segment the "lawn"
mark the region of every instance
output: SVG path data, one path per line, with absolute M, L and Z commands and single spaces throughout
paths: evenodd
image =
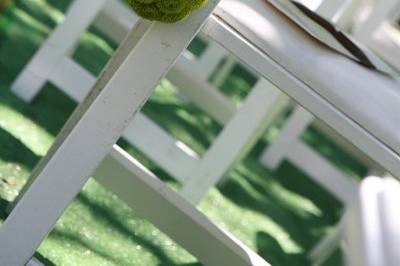
M 342 207 L 336 200 L 290 163 L 286 162 L 276 171 L 271 171 L 263 167 L 258 161 L 259 154 L 277 135 L 288 113 L 281 115 L 267 131 L 247 157 L 227 173 L 228 180 L 223 187 L 212 189 L 198 207 L 214 222 L 230 231 L 274 265 L 309 265 L 305 254 L 340 218 Z M 45 155 L 62 126 L 77 105 L 50 83 L 45 88 L 32 103 L 27 104 L 14 97 L 9 89 L 11 83 L 51 31 L 62 19 L 70 0 L 17 0 L 0 17 L 0 197 L 0 215 L 3 220 L 6 216 L 4 209 L 8 201 L 14 199 L 41 157 Z M 131 209 L 115 196 L 91 179 L 65 212 L 51 233 L 38 249 L 36 256 L 47 265 L 197 265 L 196 259 Z M 198 153 L 202 155 L 221 130 L 221 126 L 191 103 L 182 99 L 176 88 L 164 79 L 143 110 L 145 114 Z M 83 36 L 73 58 L 97 75 L 116 47 L 93 28 Z M 305 141 L 354 178 L 359 178 L 365 174 L 366 169 L 338 148 L 311 126 L 302 136 Z M 254 78 L 238 65 L 221 87 L 221 91 L 239 102 L 247 93 Z M 178 183 L 139 151 L 121 139 L 118 143 L 171 186 L 178 187 Z M 325 265 L 340 265 L 340 255 L 338 251 Z M 190 48 L 195 52 L 201 50 L 202 44 L 193 43 Z

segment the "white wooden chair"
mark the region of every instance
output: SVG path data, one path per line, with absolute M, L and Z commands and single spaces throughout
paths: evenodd
M 110 0 L 97 2 L 93 9 L 92 14 L 86 13 L 81 1 L 75 1 L 67 15 L 64 23 L 59 26 L 22 72 L 12 86 L 12 90 L 23 99 L 30 101 L 40 90 L 48 79 L 77 101 L 82 101 L 96 79 L 70 58 L 70 52 L 77 44 L 80 34 L 92 23 L 118 43 L 138 18 L 119 1 Z M 212 161 L 216 160 L 214 164 L 202 163 L 196 154 L 180 142 L 170 136 L 154 123 L 141 114 L 138 115 L 124 133 L 124 138 L 141 150 L 168 172 L 184 184 L 188 176 L 196 175 L 191 171 L 200 167 L 205 170 L 198 173 L 209 172 L 207 168 L 216 167 L 214 180 L 217 176 L 222 177 L 232 164 L 243 156 L 267 125 L 248 124 L 249 132 L 239 136 L 235 133 L 230 133 L 227 126 L 225 136 L 229 136 L 231 142 L 239 145 L 234 149 L 238 156 L 229 158 L 223 150 L 212 149 L 210 157 Z M 279 137 L 287 145 L 282 145 L 281 141 L 277 141 L 262 155 L 262 162 L 270 168 L 276 168 L 284 158 L 288 158 L 331 192 L 339 199 L 343 201 L 348 194 L 355 188 L 353 183 L 342 173 L 310 148 L 297 140 L 299 134 L 315 119 L 302 108 L 298 108 Z M 167 77 L 182 90 L 185 95 L 222 124 L 227 124 L 238 108 L 206 81 L 221 59 L 228 54 L 214 42 L 210 42 L 210 46 L 198 60 L 188 53 L 184 54 L 173 69 L 168 73 Z M 343 6 L 350 5 L 349 1 L 333 5 L 332 1 L 325 0 L 317 10 L 333 19 Z M 204 188 L 198 192 L 190 191 L 186 193 L 189 200 L 195 203 L 199 202 L 209 188 Z M 238 117 L 253 117 L 252 112 L 259 112 L 259 109 L 244 108 L 248 113 Z M 225 74 L 235 61 L 230 61 L 225 67 Z M 257 106 L 257 99 L 253 97 L 253 102 L 248 101 L 248 105 Z M 158 146 L 151 145 L 155 137 L 160 141 Z M 220 162 L 214 158 L 227 158 L 225 162 Z M 77 25 L 78 17 L 86 22 Z M 290 124 L 295 124 L 297 131 L 292 128 Z M 361 158 L 378 168 L 371 161 Z M 238 131 L 235 127 L 231 126 L 231 131 Z M 225 75 L 220 75 L 219 80 L 223 79 Z M 69 33 L 69 38 L 62 37 Z M 254 120 L 261 123 L 265 120 Z M 271 118 L 279 112 L 275 111 Z M 216 143 L 215 147 L 223 147 Z M 264 101 L 258 103 L 264 106 Z M 54 49 L 60 50 L 55 54 Z M 335 135 L 329 131 L 330 136 Z M 335 137 L 339 142 L 341 138 Z M 269 110 L 268 104 L 265 110 Z M 236 139 L 232 136 L 236 134 Z
M 210 46 L 198 60 L 186 52 L 179 58 L 177 63 L 167 75 L 168 79 L 179 87 L 185 95 L 194 100 L 196 104 L 225 126 L 223 131 L 202 158 L 184 144 L 168 134 L 164 130 L 141 113 L 136 116 L 124 132 L 123 137 L 129 142 L 138 148 L 174 177 L 183 184 L 184 197 L 196 205 L 211 187 L 216 184 L 231 167 L 236 162 L 244 156 L 284 106 L 286 102 L 286 97 L 279 93 L 271 84 L 261 79 L 240 108 L 216 89 L 213 85 L 208 83 L 208 79 L 221 60 L 229 54 L 225 50 L 214 42 L 210 42 Z M 120 2 L 115 0 L 99 1 L 89 4 L 91 8 L 90 12 L 86 13 L 87 0 L 75 0 L 70 8 L 63 23 L 59 25 L 46 42 L 34 56 L 12 85 L 12 91 L 26 101 L 32 100 L 38 93 L 45 82 L 50 81 L 72 98 L 79 102 L 83 100 L 97 79 L 70 58 L 71 52 L 78 42 L 80 36 L 93 21 L 97 27 L 119 42 L 138 18 Z M 204 179 L 204 175 L 209 176 L 210 182 L 205 182 L 206 186 L 197 186 Z M 228 61 L 228 65 L 224 67 L 226 73 L 232 66 L 232 62 Z M 197 176 L 198 182 L 194 180 L 192 176 Z M 157 139 L 157 145 L 153 145 L 155 139 Z M 263 100 L 268 97 L 268 101 Z
M 346 141 L 339 135 L 329 128 L 323 125 L 309 112 L 298 105 L 288 119 L 280 132 L 278 137 L 263 153 L 260 160 L 264 165 L 271 169 L 277 169 L 285 159 L 289 161 L 305 172 L 340 201 L 346 203 L 348 199 L 356 189 L 356 183 L 348 178 L 345 173 L 334 166 L 327 160 L 322 157 L 300 139 L 302 133 L 312 124 L 316 127 L 337 144 L 345 151 L 362 163 L 368 169 L 370 173 L 379 174 L 383 174 L 384 170 L 376 163 L 363 154 L 354 146 Z M 356 0 L 340 1 L 334 1 L 326 0 L 321 2 L 319 6 L 314 6 L 316 12 L 342 29 L 349 31 L 358 23 L 358 17 L 366 7 L 364 6 L 365 2 Z M 307 4 L 305 0 L 303 4 Z
M 400 176 L 400 139 L 398 135 L 400 123 L 398 113 L 400 100 L 399 83 L 396 79 L 365 67 L 321 44 L 284 15 L 269 2 L 254 0 L 244 2 L 236 0 L 225 0 L 217 8 L 205 25 L 203 32 L 220 43 L 239 58 L 344 136 L 378 162 L 395 176 Z M 160 79 L 192 38 L 218 1 L 210 1 L 208 8 L 194 14 L 190 20 L 174 25 L 166 25 L 155 23 L 141 23 L 133 31 L 113 58 L 90 94 L 76 111 L 62 131 L 52 149 L 35 170 L 30 182 L 13 210 L 0 229 L 0 265 L 21 265 L 26 262 L 90 175 L 110 151 L 132 116 L 132 110 L 138 111 Z M 241 265 L 256 265 L 260 262 L 246 256 L 247 260 L 241 257 L 234 261 Z M 212 182 L 207 176 L 200 185 Z M 32 221 L 28 229 L 25 224 L 26 220 Z
M 379 174 L 383 174 L 384 170 L 376 163 L 362 153 L 350 143 L 346 141 L 339 135 L 329 128 L 325 126 L 310 113 L 302 107 L 297 106 L 287 121 L 274 143 L 264 151 L 261 157 L 261 163 L 272 169 L 276 169 L 285 159 L 288 160 L 305 172 L 337 198 L 344 203 L 355 189 L 355 183 L 347 178 L 345 173 L 339 170 L 300 140 L 301 133 L 312 124 L 320 130 L 327 136 L 353 157 L 367 167 L 370 173 Z M 352 31 L 363 19 L 363 11 L 369 7 L 365 1 L 352 0 L 342 1 L 336 1 L 326 0 L 317 5 L 313 6 L 316 12 L 328 20 L 332 22 L 339 28 L 345 31 Z M 306 5 L 311 3 L 306 1 L 301 1 Z M 380 12 L 375 9 L 373 13 Z M 371 28 L 367 25 L 366 29 Z
M 397 108 L 400 98 L 400 85 L 396 79 L 367 69 L 337 56 L 331 50 L 314 43 L 316 41 L 304 37 L 305 33 L 292 24 L 276 10 L 270 9 L 268 13 L 257 17 L 257 10 L 261 9 L 264 4 L 255 1 L 245 6 L 238 1 L 233 0 L 224 2 L 216 11 L 217 16 L 207 23 L 205 31 L 211 36 L 217 39 L 246 62 L 253 61 L 252 65 L 287 93 L 337 131 L 399 178 L 399 162 L 400 142 L 395 128 L 399 125 L 399 117 L 393 114 L 393 108 Z M 348 265 L 385 265 L 384 263 L 372 264 L 355 264 L 351 261 Z M 301 62 L 314 62 L 306 68 L 301 66 Z M 241 45 L 231 43 L 236 39 L 241 39 Z M 357 244 L 353 242 L 353 249 L 360 248 Z M 248 21 L 246 17 L 252 16 L 253 21 Z M 337 234 L 332 234 L 333 241 L 337 238 Z M 375 219 L 379 219 L 379 214 L 375 213 Z M 241 10 L 241 16 L 234 10 Z M 255 20 L 260 27 L 254 26 Z M 353 75 L 357 76 L 357 80 L 352 79 Z M 398 241 L 399 237 L 395 237 L 393 241 Z M 363 73 L 364 78 L 357 75 Z M 369 257 L 369 263 L 374 261 Z M 384 252 L 381 248 L 378 252 Z M 395 263 L 399 263 L 398 257 Z M 379 92 L 374 90 L 380 88 Z
M 315 121 L 312 115 L 301 107 L 297 107 L 285 125 L 276 141 L 267 149 L 266 149 L 261 157 L 261 162 L 269 168 L 275 169 L 280 165 L 283 160 L 287 159 L 306 172 L 330 192 L 343 202 L 346 202 L 346 195 L 350 195 L 349 190 L 352 186 L 352 182 L 348 180 L 342 172 L 336 169 L 330 164 L 302 143 L 299 138 L 302 132 Z M 331 1 L 327 0 L 322 2 L 316 11 L 327 19 L 333 21 L 338 27 L 348 30 L 354 30 L 356 38 L 369 45 L 379 25 L 387 23 L 388 11 L 392 9 L 394 2 L 390 3 L 379 1 L 359 2 L 361 1 Z M 360 161 L 368 168 L 371 173 L 380 174 L 384 172 L 380 167 L 366 156 L 362 155 L 355 147 L 348 143 L 344 142 L 336 135 L 331 130 L 322 128 L 327 135 L 334 139 L 336 143 Z M 385 52 L 389 58 L 396 58 L 399 49 L 386 49 L 382 45 L 375 51 L 380 55 Z M 396 11 L 392 11 L 391 18 L 393 22 L 396 17 L 394 14 L 400 14 Z M 386 40 L 386 45 L 393 43 Z M 368 10 L 368 16 L 365 15 L 365 10 Z M 390 27 L 394 28 L 393 23 L 390 23 Z M 375 8 L 370 9 L 373 3 Z M 382 34 L 383 29 L 379 30 Z
M 130 204 L 143 211 L 148 218 L 207 265 L 268 265 L 265 261 L 210 222 L 193 207 L 178 196 L 117 147 L 113 149 L 113 145 L 121 135 L 124 129 L 150 95 L 153 89 L 198 31 L 219 1 L 210 1 L 208 6 L 185 21 L 174 25 L 168 25 L 140 20 L 119 48 L 105 69 L 91 92 L 80 105 L 60 134 L 52 149 L 35 170 L 29 184 L 21 195 L 17 204 L 0 229 L 0 265 L 25 265 L 37 247 L 50 230 L 65 208 L 78 192 L 103 159 L 111 152 L 102 165 L 102 173 L 119 168 L 121 173 L 119 182 L 111 182 L 111 188 Z M 111 181 L 103 175 L 95 173 L 100 181 L 107 184 Z M 24 223 L 29 220 L 30 226 Z
M 396 176 L 400 174 L 400 167 L 398 163 L 400 147 L 400 139 L 396 133 L 400 117 L 394 114 L 400 96 L 398 90 L 399 83 L 396 79 L 366 68 L 327 48 L 319 47 L 304 31 L 300 31 L 297 26 L 281 17 L 269 4 L 255 0 L 249 1 L 245 4 L 235 0 L 226 0 L 216 10 L 217 16 L 213 16 L 206 25 L 204 32 L 219 42 L 246 63 L 250 64 L 253 68 L 261 73 L 281 89 L 347 139 Z M 314 63 L 302 68 L 305 59 L 309 59 Z M 246 16 L 254 15 L 254 22 L 247 20 Z M 243 7 L 243 16 L 234 11 Z M 236 34 L 230 31 L 230 27 L 235 29 Z M 352 78 L 355 74 L 360 75 L 357 79 Z M 327 82 L 328 75 L 329 79 L 334 82 Z M 274 41 L 273 37 L 280 38 Z M 377 91 L 375 87 L 382 88 Z M 257 61 L 256 56 L 260 57 Z
M 346 265 L 353 266 L 361 266 L 384 265 L 392 266 L 400 264 L 400 257 L 397 249 L 400 242 L 400 230 L 398 226 L 398 217 L 400 213 L 400 183 L 392 178 L 385 178 L 369 177 L 362 182 L 358 191 L 348 205 L 344 215 L 339 225 L 325 238 L 318 244 L 310 254 L 310 258 L 314 265 L 321 265 L 338 247 L 342 246 L 345 257 Z

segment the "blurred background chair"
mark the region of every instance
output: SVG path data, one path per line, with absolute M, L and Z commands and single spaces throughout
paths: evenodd
M 390 177 L 385 178 L 371 177 L 367 177 L 360 185 L 358 191 L 348 203 L 345 213 L 339 225 L 325 238 L 318 244 L 310 254 L 311 259 L 315 265 L 320 265 L 332 254 L 334 250 L 341 247 L 345 255 L 346 265 L 354 266 L 369 265 L 397 265 L 400 260 L 399 253 L 395 251 L 399 241 L 400 231 L 397 225 L 397 218 L 400 212 L 398 202 L 400 202 L 400 183 L 396 180 Z
M 29 101 L 40 91 L 46 81 L 50 81 L 77 101 L 81 101 L 94 83 L 95 78 L 70 58 L 72 50 L 76 46 L 80 36 L 92 22 L 115 41 L 119 42 L 137 19 L 121 2 L 112 0 L 91 4 L 91 13 L 83 12 L 84 6 L 78 1 L 74 2 L 63 24 L 59 26 L 49 39 L 36 54 L 12 86 L 14 92 L 22 98 Z M 375 173 L 381 172 L 380 167 L 327 127 L 323 125 L 310 114 L 300 107 L 296 108 L 277 141 L 263 154 L 261 161 L 269 168 L 276 169 L 284 159 L 288 159 L 318 182 L 342 201 L 354 187 L 346 175 L 312 149 L 296 140 L 313 121 L 323 132 Z M 235 64 L 235 59 L 213 41 L 205 40 L 210 44 L 199 58 L 187 52 L 180 59 L 175 67 L 168 73 L 167 78 L 179 88 L 183 94 L 212 116 L 217 122 L 227 125 L 237 108 L 234 103 L 215 88 L 226 76 Z M 124 134 L 125 139 L 145 153 L 169 173 L 184 184 L 189 176 L 193 176 L 193 169 L 199 164 L 198 155 L 180 141 L 170 136 L 161 128 L 145 116 L 139 114 Z M 231 160 L 221 149 L 214 149 L 210 153 L 211 161 L 217 161 L 213 167 L 220 168 L 209 180 L 213 180 L 209 186 L 215 184 L 230 168 L 235 162 L 243 157 L 268 126 L 262 119 L 254 124 L 248 123 L 249 132 L 230 140 L 238 145 Z M 355 9 L 355 1 L 349 1 L 338 4 L 327 0 L 317 7 L 317 11 L 332 21 L 340 20 L 350 24 L 349 18 L 344 19 L 337 14 L 348 14 L 347 9 Z M 277 101 L 278 110 L 270 113 L 268 119 L 272 122 L 284 105 Z M 209 82 L 211 76 L 224 58 L 228 59 L 218 72 L 217 76 Z M 203 197 L 208 188 L 204 188 L 192 202 L 196 203 Z M 155 137 L 160 140 L 158 146 L 149 145 Z M 209 163 L 199 167 L 205 169 L 212 168 Z M 250 107 L 265 104 L 250 102 Z M 214 158 L 227 158 L 223 163 Z M 79 27 L 77 17 L 84 21 Z M 69 26 L 71 35 L 65 38 Z M 186 194 L 194 195 L 193 191 L 189 190 Z M 248 117 L 254 117 L 249 109 Z M 55 47 L 60 52 L 51 52 Z M 233 132 L 238 130 L 231 126 Z M 264 110 L 269 110 L 268 105 Z M 228 136 L 230 130 L 226 130 Z

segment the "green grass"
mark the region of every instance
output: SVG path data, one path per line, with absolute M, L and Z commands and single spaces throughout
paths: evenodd
M 271 171 L 259 165 L 258 158 L 264 147 L 275 138 L 287 115 L 282 114 L 246 158 L 227 173 L 228 181 L 223 187 L 212 189 L 199 207 L 212 220 L 230 231 L 274 265 L 309 265 L 305 254 L 338 220 L 341 214 L 341 207 L 339 203 L 294 166 L 286 162 L 276 171 Z M 7 201 L 14 199 L 37 163 L 50 147 L 60 129 L 77 105 L 49 83 L 32 104 L 25 104 L 10 93 L 9 86 L 55 25 L 60 21 L 69 1 L 63 0 L 30 0 L 15 2 L 0 18 L 0 197 L 0 216 L 3 220 L 6 216 L 4 211 Z M 48 265 L 182 265 L 197 263 L 196 259 L 145 220 L 116 197 L 91 179 L 65 212 L 51 233 L 41 245 L 36 256 Z M 204 153 L 221 130 L 221 126 L 189 102 L 181 100 L 177 91 L 168 81 L 163 81 L 144 108 L 144 112 L 166 130 L 200 154 Z M 94 29 L 81 38 L 73 58 L 95 74 L 99 72 L 116 47 Z M 365 169 L 338 148 L 315 129 L 311 128 L 303 134 L 303 139 L 339 167 L 356 178 L 364 175 Z M 237 66 L 221 87 L 221 91 L 238 101 L 244 98 L 254 80 L 252 76 Z M 120 139 L 120 144 L 161 178 L 173 186 L 180 186 L 172 178 L 139 151 Z M 326 265 L 340 265 L 340 253 L 336 253 Z M 200 51 L 205 48 L 202 43 L 194 43 L 190 48 Z

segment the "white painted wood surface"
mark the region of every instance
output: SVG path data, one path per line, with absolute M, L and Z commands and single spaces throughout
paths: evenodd
M 197 161 L 196 154 L 189 149 L 182 149 L 182 145 L 177 145 L 180 143 L 168 134 L 155 123 L 139 112 L 124 132 L 123 137 L 133 145 L 137 147 L 169 173 L 182 182 L 193 168 Z M 68 57 L 64 57 L 50 77 L 49 80 L 73 99 L 78 102 L 81 102 L 89 92 L 90 88 L 95 84 L 96 80 L 88 71 L 84 69 Z M 157 145 L 153 145 L 156 138 L 158 140 Z M 180 161 L 182 164 L 175 163 Z
M 260 159 L 262 164 L 272 169 L 278 168 L 283 161 L 287 160 L 295 164 L 301 170 L 305 172 L 318 183 L 333 194 L 333 195 L 344 203 L 349 192 L 354 191 L 354 183 L 346 179 L 346 175 L 309 147 L 303 144 L 300 138 L 302 133 L 313 123 L 316 124 L 319 129 L 323 128 L 323 133 L 332 139 L 351 155 L 356 158 L 372 171 L 381 172 L 380 167 L 365 156 L 360 155 L 359 151 L 352 145 L 341 140 L 339 136 L 326 127 L 321 126 L 316 120 L 313 115 L 303 108 L 298 105 L 292 113 L 281 130 L 278 137 L 263 153 Z M 325 0 L 316 8 L 316 12 L 334 23 L 339 27 L 345 30 L 349 30 L 352 26 L 355 19 L 351 14 L 356 15 L 360 5 L 360 0 L 349 0 L 335 1 Z
M 193 14 L 190 19 L 171 25 L 141 21 L 132 31 L 106 67 L 92 91 L 85 100 L 77 109 L 61 132 L 51 150 L 35 169 L 28 185 L 20 196 L 18 202 L 0 229 L 0 265 L 10 265 L 21 266 L 26 264 L 38 246 L 85 183 L 90 175 L 111 150 L 113 145 L 117 140 L 136 112 L 138 112 L 153 90 L 199 30 L 218 2 L 210 1 L 207 7 Z M 25 225 L 29 219 L 30 227 Z
M 97 181 L 115 194 L 129 206 L 169 236 L 193 255 L 199 259 L 204 265 L 213 265 L 217 266 L 224 265 L 244 265 L 242 266 L 255 265 L 259 266 L 266 265 L 270 265 L 260 258 L 256 253 L 245 246 L 234 237 L 208 220 L 204 215 L 161 181 L 138 162 L 131 157 L 116 145 L 113 150 L 96 171 L 94 175 Z
M 287 103 L 287 97 L 281 93 L 270 83 L 265 80 L 261 79 L 246 99 L 244 103 L 237 113 L 214 142 L 202 159 L 200 163 L 184 185 L 181 194 L 187 199 L 194 204 L 198 203 L 209 188 L 217 184 L 223 175 L 237 162 L 242 159 L 277 115 Z
M 343 173 L 336 168 L 329 162 L 303 143 L 298 141 L 292 144 L 293 148 L 293 152 L 288 155 L 288 159 L 297 167 L 301 168 L 307 175 L 312 177 L 315 182 L 324 188 L 343 203 L 347 202 L 357 190 L 357 183 L 349 178 Z M 316 168 L 314 164 L 317 164 Z
M 232 56 L 228 56 L 225 50 L 212 42 L 208 42 L 209 46 L 201 57 L 197 58 L 188 53 L 184 53 L 178 61 L 174 68 L 167 74 L 167 78 L 178 87 L 180 91 L 204 111 L 223 125 L 227 123 L 236 110 L 235 104 L 217 89 L 217 88 L 226 77 L 236 61 Z M 118 43 L 122 40 L 126 33 L 133 25 L 137 18 L 133 13 L 128 10 L 120 1 L 113 0 L 109 0 L 101 11 L 100 15 L 94 20 L 94 25 L 113 39 Z M 229 60 L 221 67 L 227 71 L 222 71 L 215 82 L 211 84 L 207 81 L 217 66 L 227 55 Z
M 44 264 L 43 264 L 38 260 L 36 258 L 32 258 L 26 265 L 27 266 L 44 266 Z
M 294 110 L 292 115 L 290 116 L 281 130 L 278 137 L 274 141 L 263 153 L 260 159 L 263 164 L 272 169 L 278 168 L 282 161 L 287 158 L 292 151 L 292 145 L 298 141 L 300 136 L 307 128 L 311 124 L 314 119 L 312 115 L 303 108 L 297 105 Z
M 270 80 L 279 88 L 290 96 L 338 132 L 380 164 L 395 176 L 400 177 L 400 160 L 399 156 L 384 144 L 362 128 L 355 122 L 339 111 L 331 103 L 327 101 L 279 65 L 267 55 L 247 41 L 245 37 L 232 29 L 216 16 L 212 16 L 208 21 L 203 31 L 233 53 L 240 59 L 251 66 L 263 76 Z
M 400 213 L 400 183 L 392 178 L 367 177 L 361 184 L 359 188 L 347 205 L 346 210 L 340 223 L 325 238 L 320 241 L 310 253 L 310 259 L 314 265 L 320 265 L 329 258 L 342 242 L 345 261 L 345 265 L 354 266 L 368 266 L 383 265 L 392 266 L 399 265 L 400 261 L 400 256 L 398 251 L 398 247 L 400 243 L 400 230 L 398 226 L 398 216 Z
M 322 265 L 340 246 L 342 242 L 343 238 L 344 222 L 343 216 L 342 219 L 337 226 L 334 227 L 328 234 L 328 235 L 318 242 L 309 253 L 309 258 L 313 265 Z
M 148 156 L 179 181 L 183 183 L 187 182 L 187 177 L 191 174 L 194 168 L 198 165 L 199 161 L 198 155 L 183 143 L 175 139 L 141 113 L 138 113 L 126 129 L 123 135 L 125 139 L 141 150 Z
M 398 246 L 400 242 L 400 230 L 398 226 L 398 216 L 400 212 L 400 185 L 398 181 L 391 178 L 369 178 L 361 186 L 356 204 L 350 206 L 348 215 L 345 216 L 345 220 L 344 237 L 347 244 L 347 253 L 351 256 L 347 256 L 347 265 L 352 266 L 370 266 L 381 265 L 394 266 L 400 264 L 400 255 L 398 251 Z
M 216 83 L 210 83 L 208 80 L 219 64 L 227 55 L 225 50 L 214 42 L 210 42 L 209 45 L 204 53 L 199 59 L 188 56 L 182 56 L 176 65 L 167 75 L 167 79 L 177 86 L 182 93 L 192 101 L 201 109 L 207 113 L 218 122 L 224 126 L 231 118 L 237 109 L 236 105 L 220 91 L 218 89 Z M 219 75 L 220 80 L 224 80 L 230 72 L 226 72 Z M 225 66 L 230 64 L 226 63 Z

